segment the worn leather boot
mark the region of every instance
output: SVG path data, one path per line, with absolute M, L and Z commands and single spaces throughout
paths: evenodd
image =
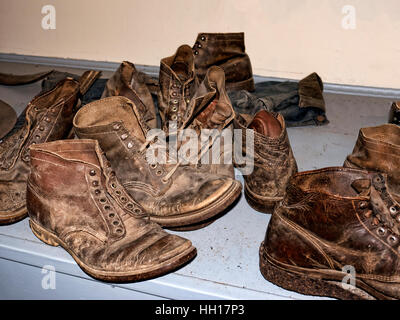
M 86 138 L 97 139 L 100 145 L 115 168 L 117 175 L 128 192 L 149 214 L 150 219 L 166 227 L 173 228 L 202 223 L 224 211 L 239 196 L 241 189 L 241 183 L 235 180 L 208 173 L 201 172 L 188 165 L 181 165 L 180 161 L 173 163 L 150 163 L 146 158 L 146 149 L 156 141 L 147 136 L 149 129 L 142 116 L 145 107 L 139 100 L 134 103 L 125 97 L 109 97 L 86 105 L 79 110 L 74 119 L 75 132 L 79 138 Z
M 400 101 L 397 101 L 392 103 L 391 108 L 389 114 L 389 123 L 400 125 Z
M 0 147 L 0 224 L 5 224 L 12 223 L 25 218 L 27 214 L 26 205 L 26 183 L 29 172 L 29 164 L 30 160 L 28 148 L 34 144 L 66 138 L 72 127 L 72 121 L 76 108 L 80 94 L 81 86 L 79 82 L 71 79 L 67 79 L 58 83 L 56 87 L 49 91 L 38 95 L 29 103 L 24 112 L 20 115 L 16 124 L 12 130 L 1 140 Z
M 196 41 L 192 49 L 195 56 L 195 66 L 196 72 L 200 80 L 204 79 L 206 73 L 209 67 L 215 65 L 220 67 L 224 70 L 226 77 L 226 86 L 227 90 L 241 90 L 254 91 L 254 82 L 251 63 L 249 58 L 245 50 L 244 37 L 244 33 L 202 33 L 198 34 Z
M 187 45 L 183 45 L 179 47 L 174 55 L 161 59 L 160 63 L 159 82 L 158 104 L 163 130 L 168 130 L 168 124 L 171 120 L 177 123 L 177 127 L 181 127 L 185 113 L 192 98 L 199 84 L 194 67 L 194 57 L 191 48 Z
M 353 150 L 352 154 L 348 155 L 344 163 L 345 167 L 357 168 L 384 173 L 388 176 L 388 190 L 397 202 L 400 202 L 400 168 L 399 164 L 400 158 L 400 127 L 394 124 L 386 124 L 380 126 L 364 128 L 360 129 L 357 141 Z
M 275 205 L 283 199 L 288 181 L 293 174 L 297 172 L 297 164 L 292 151 L 287 133 L 284 118 L 279 114 L 275 113 L 271 113 L 265 110 L 261 110 L 255 116 L 243 115 L 237 114 L 234 123 L 235 129 L 242 129 L 242 150 L 236 150 L 246 154 L 246 136 L 249 130 L 253 130 L 254 136 L 254 149 L 253 153 L 254 163 L 254 168 L 252 172 L 244 175 L 245 185 L 244 187 L 246 200 L 252 208 L 260 212 L 271 213 Z
M 135 100 L 131 97 L 139 98 L 147 108 L 143 116 L 150 128 L 155 128 L 157 124 L 155 108 L 151 94 L 145 82 L 145 75 L 142 73 L 137 71 L 135 67 L 131 62 L 123 61 L 112 77 L 107 82 L 101 98 L 112 96 L 124 96 L 132 100 Z
M 82 269 L 93 277 L 101 280 L 115 282 L 124 282 L 142 280 L 162 275 L 175 269 L 187 262 L 195 256 L 196 250 L 189 240 L 167 233 L 161 227 L 147 219 L 145 209 L 131 197 L 117 179 L 112 167 L 102 152 L 97 141 L 75 139 L 39 144 L 31 147 L 31 172 L 28 179 L 27 202 L 31 229 L 37 237 L 48 244 L 62 247 L 68 251 Z
M 290 179 L 284 200 L 276 207 L 268 226 L 265 239 L 260 248 L 260 269 L 266 279 L 286 289 L 309 295 L 328 296 L 343 299 L 400 299 L 400 264 L 399 237 L 382 221 L 380 213 L 376 211 L 372 204 L 371 195 L 373 188 L 373 183 L 380 175 L 362 170 L 339 167 L 332 167 L 317 170 L 298 173 Z M 352 278 L 348 281 L 351 274 Z
M 225 77 L 224 72 L 220 67 L 214 66 L 208 70 L 204 79 L 198 87 L 186 109 L 182 113 L 179 117 L 183 120 L 178 128 L 177 135 L 182 130 L 191 129 L 196 132 L 198 139 L 198 150 L 204 150 L 203 160 L 198 155 L 198 161 L 195 166 L 200 171 L 216 174 L 234 179 L 234 170 L 232 162 L 232 149 L 233 121 L 235 113 L 225 89 Z M 207 143 L 200 141 L 205 130 L 214 131 Z M 220 152 L 217 158 L 212 159 L 215 146 L 218 143 Z M 174 134 L 174 123 L 170 123 L 168 127 L 169 135 Z M 223 140 L 228 138 L 228 142 Z M 230 132 L 223 132 L 225 130 Z

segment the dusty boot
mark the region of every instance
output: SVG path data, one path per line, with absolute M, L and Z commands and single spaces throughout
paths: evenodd
M 147 219 L 145 210 L 130 196 L 119 182 L 110 164 L 102 152 L 97 141 L 75 139 L 39 144 L 31 147 L 31 172 L 28 179 L 27 202 L 31 229 L 38 238 L 50 245 L 64 247 L 86 273 L 97 279 L 114 282 L 122 282 L 142 280 L 162 275 L 175 269 L 187 262 L 195 256 L 196 250 L 189 240 L 167 233 L 161 227 Z
M 265 239 L 260 248 L 260 270 L 266 279 L 286 289 L 309 295 L 328 296 L 343 299 L 400 299 L 400 272 L 399 237 L 382 220 L 379 213 L 374 212 L 370 194 L 372 182 L 376 175 L 363 170 L 337 167 L 297 173 L 290 180 L 284 200 L 276 207 L 268 226 Z
M 200 80 L 204 79 L 206 73 L 209 67 L 215 65 L 220 67 L 224 70 L 226 77 L 226 86 L 227 90 L 241 90 L 254 91 L 254 82 L 250 60 L 245 50 L 244 37 L 244 33 L 202 33 L 197 35 L 197 39 L 192 49 L 195 56 L 195 66 L 196 72 Z
M 400 168 L 399 164 L 400 158 L 400 127 L 393 124 L 386 124 L 381 126 L 364 128 L 360 129 L 358 139 L 353 150 L 352 154 L 348 155 L 344 163 L 345 167 L 357 168 L 384 173 L 388 176 L 388 191 L 398 203 L 400 200 Z
M 400 125 L 400 101 L 398 101 L 392 103 L 391 108 L 389 114 L 389 123 Z
M 143 73 L 137 71 L 134 65 L 127 61 L 123 61 L 114 74 L 107 82 L 102 95 L 102 98 L 113 96 L 124 96 L 132 100 L 139 98 L 146 107 L 146 112 L 143 116 L 149 127 L 154 128 L 156 127 L 156 115 L 155 108 L 151 94 L 145 82 L 144 75 Z
M 34 144 L 66 138 L 72 127 L 72 121 L 80 92 L 80 83 L 71 79 L 67 79 L 60 82 L 54 89 L 38 95 L 29 103 L 25 110 L 19 117 L 15 127 L 0 141 L 0 224 L 5 224 L 12 223 L 25 218 L 27 214 L 26 205 L 26 183 L 29 172 L 29 164 L 30 160 L 28 147 Z
M 187 45 L 182 45 L 177 49 L 176 53 L 172 56 L 161 59 L 160 64 L 159 82 L 158 105 L 162 123 L 162 127 L 165 132 L 168 128 L 168 124 L 171 120 L 177 123 L 177 127 L 181 127 L 185 113 L 199 83 L 195 73 L 194 64 L 194 57 L 191 48 Z
M 234 170 L 232 162 L 232 149 L 233 121 L 235 113 L 233 109 L 225 89 L 225 76 L 223 71 L 220 67 L 214 66 L 208 70 L 204 79 L 197 89 L 185 111 L 178 132 L 187 129 L 191 129 L 196 132 L 198 139 L 198 150 L 204 149 L 205 153 L 202 159 L 198 158 L 195 167 L 201 171 L 220 175 L 225 177 L 234 178 Z M 207 143 L 201 141 L 202 133 L 206 134 L 207 129 L 210 134 L 210 138 Z M 213 148 L 216 148 L 215 144 L 219 144 L 220 155 L 213 155 Z M 169 126 L 169 133 L 173 132 L 173 127 Z M 223 130 L 229 131 L 225 135 L 223 135 Z M 217 156 L 213 161 L 212 156 Z M 228 138 L 228 142 L 223 140 Z
M 243 153 L 246 153 L 246 135 L 251 128 L 254 133 L 254 168 L 251 174 L 244 174 L 246 199 L 250 206 L 257 211 L 271 213 L 275 205 L 283 199 L 287 183 L 292 175 L 297 172 L 297 164 L 292 152 L 283 117 L 279 114 L 267 112 L 266 110 L 261 110 L 254 116 L 245 117 L 238 114 L 235 119 L 234 123 L 235 129 L 242 129 L 242 141 Z
M 181 165 L 180 161 L 173 163 L 150 163 L 146 157 L 147 149 L 156 141 L 147 135 L 149 128 L 141 115 L 144 107 L 138 100 L 134 103 L 124 97 L 109 97 L 86 105 L 79 110 L 74 119 L 75 132 L 79 138 L 86 138 L 97 139 L 116 171 L 117 176 L 128 192 L 149 214 L 150 219 L 166 227 L 181 227 L 204 222 L 224 211 L 238 196 L 241 190 L 241 183 L 235 180 L 201 172 L 194 169 L 190 166 Z

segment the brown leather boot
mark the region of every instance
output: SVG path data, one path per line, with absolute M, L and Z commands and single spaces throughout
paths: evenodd
M 380 213 L 373 205 L 371 199 L 375 181 L 380 175 L 362 170 L 338 167 L 333 167 L 298 173 L 290 179 L 284 200 L 276 207 L 268 226 L 266 237 L 260 248 L 260 269 L 266 279 L 286 289 L 310 295 L 327 296 L 345 299 L 400 299 L 400 264 L 399 237 L 383 221 Z M 354 286 L 346 288 L 343 283 L 349 284 L 349 272 L 353 271 Z
M 240 33 L 202 33 L 198 34 L 197 39 L 192 49 L 195 56 L 195 66 L 196 72 L 200 80 L 204 79 L 206 73 L 209 67 L 215 65 L 220 67 L 224 70 L 226 77 L 226 86 L 227 90 L 240 90 L 255 91 L 251 63 L 249 57 L 245 52 L 244 33 Z
M 179 47 L 174 55 L 161 59 L 160 64 L 159 81 L 158 104 L 160 114 L 162 122 L 162 127 L 164 131 L 168 130 L 168 124 L 171 120 L 177 123 L 177 128 L 181 127 L 185 113 L 192 98 L 199 84 L 194 67 L 194 58 L 192 50 L 188 45 L 183 45 Z
M 132 198 L 118 181 L 112 168 L 95 140 L 82 140 L 76 139 L 50 142 L 31 147 L 31 172 L 28 179 L 27 202 L 31 229 L 37 237 L 48 244 L 62 247 L 68 251 L 82 269 L 91 276 L 104 281 L 121 282 L 142 280 L 165 274 L 177 268 L 194 257 L 197 252 L 189 240 L 167 233 L 161 227 L 147 219 L 145 209 Z
M 79 82 L 71 79 L 67 79 L 62 81 L 53 89 L 37 96 L 29 103 L 25 110 L 19 117 L 15 127 L 0 141 L 0 224 L 6 224 L 15 222 L 25 218 L 27 214 L 26 203 L 26 183 L 29 172 L 29 164 L 30 160 L 28 148 L 33 144 L 60 139 L 66 138 L 72 127 L 72 121 L 78 100 L 80 88 Z
M 400 168 L 399 164 L 400 158 L 400 127 L 394 124 L 386 124 L 381 126 L 364 128 L 360 129 L 358 139 L 353 150 L 352 154 L 348 155 L 344 163 L 345 167 L 357 168 L 384 173 L 388 176 L 388 190 L 397 202 L 400 202 Z
M 292 151 L 287 133 L 284 119 L 280 114 L 272 113 L 262 110 L 257 113 L 254 117 L 238 114 L 235 119 L 234 123 L 235 129 L 242 129 L 242 152 L 246 153 L 246 138 L 247 130 L 253 130 L 254 134 L 254 168 L 252 173 L 244 175 L 245 185 L 245 193 L 246 199 L 250 206 L 257 211 L 271 213 L 275 205 L 283 199 L 287 183 L 292 175 L 297 172 L 297 164 Z
M 400 101 L 397 101 L 392 103 L 391 108 L 389 114 L 389 123 L 400 125 Z
M 224 72 L 220 67 L 214 66 L 207 70 L 206 76 L 195 92 L 192 99 L 184 112 L 182 119 L 181 125 L 177 130 L 192 129 L 197 133 L 199 145 L 198 149 L 209 149 L 205 153 L 203 160 L 199 158 L 195 166 L 198 170 L 234 179 L 234 170 L 232 162 L 232 149 L 233 121 L 235 113 L 229 98 L 225 89 L 225 77 Z M 201 134 L 206 130 L 214 130 L 215 136 L 210 137 L 208 145 L 201 142 Z M 212 154 L 215 144 L 219 144 L 220 153 L 218 158 L 212 159 Z M 169 133 L 173 132 L 173 128 L 169 127 Z M 208 163 L 202 161 L 207 159 Z M 228 138 L 228 142 L 223 140 Z
M 155 128 L 157 124 L 155 108 L 153 100 L 145 81 L 145 75 L 142 73 L 137 71 L 135 67 L 131 62 L 123 61 L 112 77 L 107 82 L 101 98 L 112 96 L 124 96 L 132 100 L 139 98 L 147 108 L 146 109 L 146 113 L 143 114 L 144 119 L 151 128 Z
M 146 150 L 155 141 L 151 139 L 146 140 L 149 129 L 142 116 L 144 107 L 138 100 L 134 103 L 124 97 L 109 97 L 86 105 L 79 110 L 74 119 L 74 128 L 78 137 L 96 139 L 115 168 L 118 177 L 131 196 L 135 198 L 150 215 L 150 219 L 163 226 L 171 228 L 191 225 L 206 221 L 222 212 L 239 196 L 241 189 L 241 184 L 236 180 L 198 171 L 188 165 L 181 165 L 181 162 L 164 164 L 158 163 L 150 164 L 146 158 Z

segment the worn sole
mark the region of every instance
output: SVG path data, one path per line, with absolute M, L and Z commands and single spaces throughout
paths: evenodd
M 150 220 L 157 223 L 161 226 L 173 230 L 182 231 L 195 230 L 206 226 L 213 222 L 212 218 L 217 216 L 227 208 L 240 196 L 242 187 L 240 182 L 235 181 L 222 197 L 212 203 L 208 206 L 191 212 L 178 215 L 168 216 L 163 217 L 159 216 L 150 216 Z
M 177 269 L 187 263 L 195 257 L 197 253 L 196 247 L 191 246 L 184 250 L 183 252 L 163 263 L 144 270 L 143 269 L 136 272 L 112 272 L 100 270 L 87 265 L 82 261 L 69 249 L 67 244 L 60 239 L 52 232 L 45 229 L 30 219 L 30 227 L 35 236 L 45 243 L 52 246 L 61 246 L 70 254 L 84 272 L 92 277 L 103 281 L 112 282 L 130 282 L 146 280 L 162 275 Z
M 316 296 L 323 296 L 335 298 L 343 300 L 391 300 L 394 298 L 386 296 L 382 293 L 375 290 L 361 281 L 357 279 L 355 287 L 348 289 L 343 288 L 342 279 L 347 275 L 339 271 L 329 270 L 319 270 L 319 275 L 316 270 L 312 270 L 303 268 L 303 272 L 289 269 L 281 267 L 270 258 L 264 254 L 264 242 L 260 245 L 259 258 L 259 265 L 261 273 L 265 279 L 287 290 L 294 291 L 302 294 Z
M 244 189 L 245 197 L 247 202 L 251 207 L 257 211 L 264 213 L 272 213 L 276 205 L 277 204 L 284 198 L 282 197 L 264 197 L 258 196 L 248 189 L 246 183 Z
M 15 223 L 27 217 L 27 209 L 28 208 L 24 207 L 19 210 L 15 212 L 12 213 L 12 214 L 4 212 L 0 212 L 0 225 L 6 225 Z

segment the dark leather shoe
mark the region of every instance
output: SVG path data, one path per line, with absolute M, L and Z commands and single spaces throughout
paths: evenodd
M 400 244 L 399 237 L 385 222 L 379 207 L 375 207 L 372 198 L 375 181 L 380 175 L 361 170 L 339 167 L 296 173 L 289 181 L 285 198 L 276 208 L 269 223 L 265 239 L 260 248 L 260 270 L 266 279 L 286 289 L 309 295 L 328 296 L 343 299 L 400 299 Z M 355 286 L 345 286 L 350 284 L 348 271 L 354 271 Z
M 249 91 L 254 91 L 254 82 L 251 63 L 249 58 L 245 50 L 244 37 L 244 33 L 240 32 L 238 33 L 202 33 L 198 34 L 196 41 L 193 47 L 193 52 L 195 56 L 195 65 L 196 73 L 200 80 L 203 80 L 209 67 L 214 66 L 219 66 L 224 70 L 226 77 L 226 87 L 228 91 L 233 90 L 239 90 L 243 89 Z

